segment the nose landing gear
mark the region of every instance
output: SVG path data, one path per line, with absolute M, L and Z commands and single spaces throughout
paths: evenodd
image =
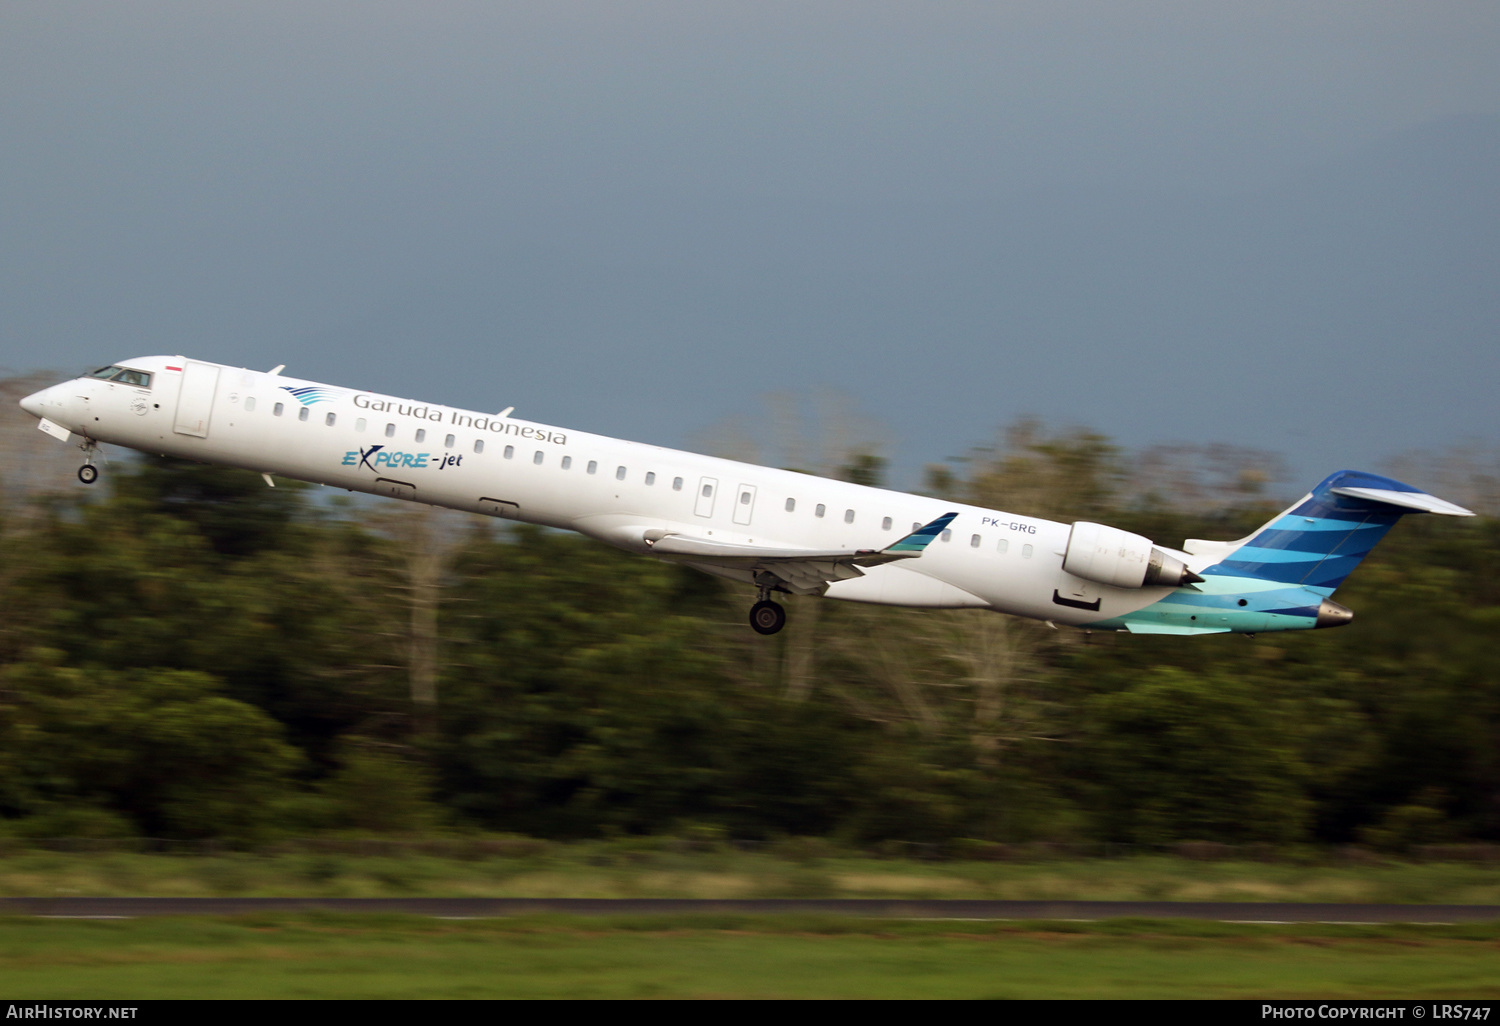
M 87 440 L 79 446 L 85 456 L 85 462 L 77 471 L 78 480 L 86 485 L 91 485 L 98 479 L 99 473 L 98 468 L 93 465 L 94 456 L 98 449 L 97 444 L 91 440 Z

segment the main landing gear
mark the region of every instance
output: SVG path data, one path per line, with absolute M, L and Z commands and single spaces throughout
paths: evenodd
M 750 622 L 753 629 L 758 633 L 764 635 L 771 635 L 777 633 L 784 627 L 786 620 L 786 611 L 780 604 L 770 600 L 762 600 L 755 603 L 750 612 Z
M 768 575 L 758 580 L 758 600 L 753 606 L 750 612 L 750 624 L 756 632 L 762 635 L 772 635 L 778 632 L 785 626 L 786 614 L 784 607 L 770 599 L 775 579 Z

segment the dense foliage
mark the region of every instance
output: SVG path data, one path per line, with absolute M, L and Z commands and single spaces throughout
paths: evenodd
M 148 458 L 110 469 L 107 487 L 9 501 L 0 528 L 0 829 L 35 835 L 122 833 L 249 840 L 324 830 L 407 831 L 478 828 L 560 837 L 708 829 L 744 838 L 824 834 L 866 845 L 884 840 L 1359 841 L 1386 846 L 1500 836 L 1500 671 L 1490 632 L 1500 621 L 1500 522 L 1410 518 L 1395 531 L 1338 594 L 1359 616 L 1338 632 L 1192 639 L 1080 634 L 984 613 L 903 611 L 794 599 L 786 632 L 762 639 L 743 622 L 749 590 L 565 535 L 389 503 L 357 503 L 286 483 L 272 491 L 251 474 Z M 1124 492 L 1121 456 L 1105 439 L 1085 433 L 1051 437 L 1022 424 L 1007 445 L 931 475 L 934 489 L 1017 511 L 1102 518 L 1176 545 L 1184 537 L 1237 537 L 1269 511 L 1249 473 L 1217 503 L 1163 503 L 1158 492 Z

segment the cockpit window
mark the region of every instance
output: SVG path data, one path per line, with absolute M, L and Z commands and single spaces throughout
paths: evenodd
M 110 365 L 97 369 L 86 376 L 91 378 L 111 380 L 139 387 L 150 388 L 152 376 L 150 373 L 124 368 L 117 365 Z

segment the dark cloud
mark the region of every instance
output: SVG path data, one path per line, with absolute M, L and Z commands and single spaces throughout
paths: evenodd
M 1466 4 L 1105 4 L 757 4 L 6 4 L 0 21 L 0 362 L 17 368 L 90 364 L 137 352 L 180 351 L 486 409 L 514 404 L 535 418 L 676 445 L 728 412 L 755 420 L 759 392 L 834 386 L 889 424 L 898 474 L 982 440 L 1021 412 L 1093 425 L 1128 442 L 1223 441 L 1279 449 L 1305 475 L 1467 436 L 1493 437 L 1500 224 L 1491 180 L 1500 136 L 1500 81 L 1494 75 L 1500 7 Z

